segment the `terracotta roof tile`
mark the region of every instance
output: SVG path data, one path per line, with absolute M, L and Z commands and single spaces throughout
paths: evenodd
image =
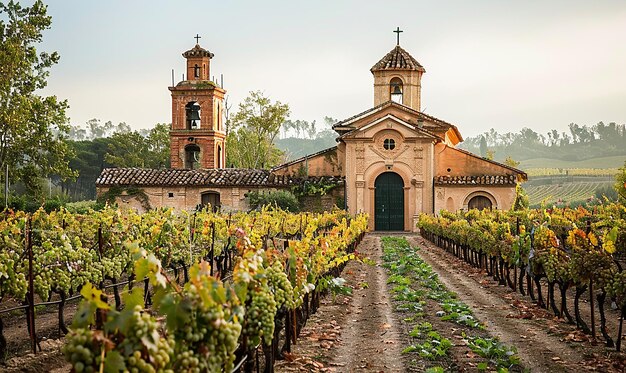
M 248 169 L 202 169 L 194 170 L 172 169 L 110 168 L 106 168 L 102 172 L 95 182 L 97 186 L 195 186 L 249 186 L 272 187 L 287 187 L 301 183 L 303 179 L 299 177 L 275 174 L 268 170 Z M 332 177 L 309 177 L 306 181 L 315 183 L 324 182 L 342 182 L 344 178 Z
M 182 54 L 185 58 L 192 57 L 206 57 L 213 58 L 214 54 L 196 44 L 193 48 L 187 51 Z
M 372 67 L 370 71 L 387 70 L 414 70 L 425 71 L 422 65 L 406 51 L 398 45 L 393 49 Z
M 491 185 L 512 186 L 516 185 L 516 175 L 482 175 L 480 176 L 437 176 L 435 179 L 435 185 L 458 185 L 462 186 L 481 185 Z

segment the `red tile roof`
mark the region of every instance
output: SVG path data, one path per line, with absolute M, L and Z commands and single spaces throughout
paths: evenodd
M 487 185 L 514 186 L 517 179 L 516 175 L 484 175 L 480 176 L 437 176 L 435 179 L 435 185 L 442 185 L 451 186 L 458 185 L 460 186 Z
M 424 72 L 425 70 L 421 64 L 406 51 L 398 45 L 387 54 L 370 69 L 370 71 L 389 70 L 416 70 Z
M 206 57 L 213 58 L 214 54 L 196 44 L 193 48 L 187 51 L 182 54 L 185 58 L 194 57 Z
M 96 181 L 96 186 L 204 186 L 281 187 L 288 187 L 303 182 L 302 178 L 292 176 L 275 174 L 267 170 L 249 169 L 199 169 L 195 170 L 175 169 L 151 169 L 129 168 L 106 168 L 102 172 Z M 340 183 L 344 179 L 335 177 L 309 177 L 307 181 L 313 183 L 327 182 L 332 183 Z

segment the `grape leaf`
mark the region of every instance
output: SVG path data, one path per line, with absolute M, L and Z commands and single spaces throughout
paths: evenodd
M 82 328 L 86 327 L 94 322 L 94 314 L 97 308 L 93 303 L 85 301 L 81 302 L 77 311 L 74 317 L 72 327 L 75 328 Z
M 143 288 L 137 287 L 132 289 L 132 291 L 123 295 L 124 304 L 126 308 L 132 309 L 138 305 L 144 308 L 144 297 Z
M 110 309 L 110 306 L 106 302 L 102 300 L 102 296 L 103 292 L 94 287 L 91 283 L 87 282 L 82 288 L 80 294 L 86 299 L 93 304 L 98 308 L 106 310 Z
M 135 264 L 134 269 L 135 275 L 138 280 L 142 280 L 147 276 L 150 271 L 150 264 L 146 258 L 140 258 L 135 261 Z
M 126 366 L 123 358 L 118 351 L 111 351 L 106 354 L 104 365 L 104 373 L 117 373 L 125 370 Z
M 170 293 L 163 296 L 160 303 L 160 312 L 166 316 L 167 325 L 170 330 L 175 330 L 183 326 L 190 318 L 192 306 L 190 300 L 183 298 L 179 298 Z

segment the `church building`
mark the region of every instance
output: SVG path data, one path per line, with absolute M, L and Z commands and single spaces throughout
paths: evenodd
M 183 54 L 187 61 L 187 78 L 170 89 L 172 97 L 171 170 L 118 169 L 105 169 L 96 182 L 99 196 L 116 188 L 133 188 L 141 190 L 150 207 L 171 206 L 184 209 L 193 209 L 198 205 L 207 203 L 227 209 L 248 209 L 245 194 L 250 191 L 288 189 L 302 182 L 302 174 L 310 181 L 330 178 L 342 180 L 345 204 L 350 213 L 369 213 L 371 230 L 414 231 L 419 213 L 435 213 L 442 209 L 451 210 L 478 208 L 509 209 L 514 201 L 516 184 L 528 178 L 523 171 L 481 157 L 455 147 L 464 139 L 455 125 L 421 112 L 421 81 L 426 69 L 400 46 L 399 43 L 370 69 L 373 76 L 374 107 L 334 124 L 333 129 L 338 133 L 336 146 L 268 170 L 246 170 L 225 168 L 226 141 L 222 120 L 224 89 L 209 79 L 211 53 L 197 45 Z M 140 208 L 134 195 L 116 195 L 118 201 Z

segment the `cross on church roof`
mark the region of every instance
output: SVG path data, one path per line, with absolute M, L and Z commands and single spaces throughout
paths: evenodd
M 400 32 L 401 34 L 403 31 L 399 29 L 399 27 L 397 27 L 397 29 L 392 32 L 397 33 L 397 45 L 399 45 Z
M 198 34 L 194 37 L 196 40 L 196 44 L 199 44 L 199 39 L 201 38 Z

